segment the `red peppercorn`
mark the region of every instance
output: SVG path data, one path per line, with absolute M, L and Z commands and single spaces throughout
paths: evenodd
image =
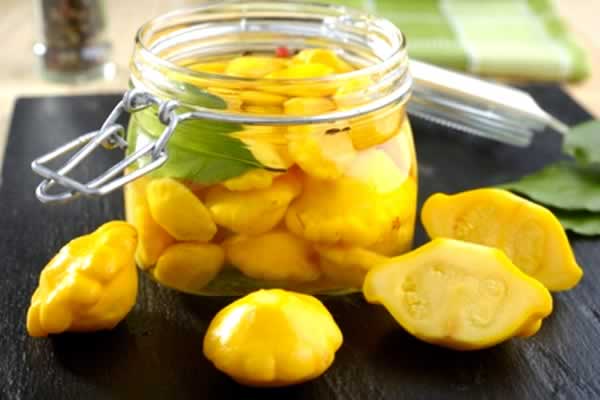
M 286 58 L 290 56 L 290 50 L 285 46 L 278 46 L 275 51 L 276 57 Z

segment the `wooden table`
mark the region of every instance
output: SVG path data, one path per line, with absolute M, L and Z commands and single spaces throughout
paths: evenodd
M 127 66 L 133 44 L 132 39 L 137 28 L 146 20 L 167 10 L 198 3 L 198 0 L 148 0 L 143 2 L 128 0 L 106 0 L 107 8 L 111 19 L 109 35 L 112 39 L 117 70 L 116 79 L 109 81 L 98 81 L 80 85 L 68 85 L 52 83 L 42 80 L 36 70 L 34 57 L 31 51 L 34 35 L 33 13 L 30 1 L 16 0 L 3 0 L 3 15 L 0 21 L 0 35 L 3 39 L 3 59 L 0 74 L 0 167 L 2 162 L 9 120 L 13 107 L 14 99 L 19 96 L 50 95 L 118 92 L 125 90 L 127 78 Z M 569 23 L 577 38 L 586 48 L 593 63 L 592 77 L 583 84 L 566 86 L 567 91 L 594 115 L 600 116 L 600 31 L 597 26 L 597 17 L 600 13 L 600 2 L 591 2 L 587 0 L 556 0 L 559 9 Z

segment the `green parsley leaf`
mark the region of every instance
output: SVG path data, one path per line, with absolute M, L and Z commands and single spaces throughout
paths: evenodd
M 586 211 L 573 211 L 554 209 L 553 212 L 565 229 L 582 235 L 591 236 L 600 234 L 600 213 L 594 213 Z
M 600 174 L 596 171 L 582 168 L 572 163 L 561 162 L 547 166 L 539 171 L 524 177 L 517 181 L 504 184 L 500 187 L 520 193 L 541 204 L 565 210 L 583 210 L 595 212 L 600 211 Z
M 167 150 L 169 157 L 165 165 L 153 172 L 153 176 L 166 176 L 188 180 L 200 183 L 213 184 L 240 175 L 248 170 L 256 168 L 265 168 L 253 155 L 244 143 L 230 134 L 244 129 L 241 125 L 236 124 L 196 119 L 182 121 L 177 126 L 167 145 Z M 140 141 L 158 138 L 166 127 L 158 120 L 156 106 L 136 113 L 131 118 L 132 129 L 138 133 L 129 133 L 140 147 Z M 186 108 L 179 108 L 178 113 L 187 112 Z M 143 137 L 145 133 L 150 137 Z
M 585 165 L 590 164 L 600 164 L 600 120 L 592 120 L 572 127 L 569 132 L 564 138 L 563 145 L 563 152 L 574 157 L 578 163 Z

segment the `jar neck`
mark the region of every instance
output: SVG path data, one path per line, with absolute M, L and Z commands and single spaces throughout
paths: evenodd
M 271 1 L 267 2 L 234 0 L 210 4 L 198 8 L 176 11 L 151 20 L 139 29 L 131 64 L 131 82 L 134 87 L 143 89 L 161 98 L 177 100 L 190 108 L 200 109 L 205 107 L 214 108 L 215 103 L 206 104 L 201 97 L 190 96 L 190 88 L 209 89 L 230 104 L 222 113 L 243 114 L 228 102 L 244 90 L 276 90 L 290 95 L 313 93 L 318 96 L 328 95 L 341 86 L 367 82 L 364 89 L 347 98 L 344 114 L 361 114 L 372 108 L 382 108 L 389 104 L 404 102 L 409 96 L 412 81 L 408 72 L 408 62 L 403 35 L 391 22 L 353 10 L 338 6 Z M 312 79 L 294 79 L 284 80 L 241 78 L 212 73 L 194 71 L 186 67 L 191 61 L 202 62 L 235 57 L 245 53 L 274 54 L 276 48 L 283 45 L 292 49 L 317 48 L 333 49 L 343 59 L 356 67 L 355 71 Z

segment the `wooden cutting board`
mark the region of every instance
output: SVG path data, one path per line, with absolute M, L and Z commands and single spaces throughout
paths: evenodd
M 119 96 L 20 98 L 15 108 L 0 190 L 0 399 L 245 399 L 249 398 L 304 399 L 551 399 L 600 399 L 600 271 L 596 271 L 600 257 L 600 240 L 571 236 L 577 259 L 586 272 L 581 284 L 573 291 L 555 295 L 555 310 L 534 338 L 513 340 L 488 350 L 460 353 L 439 348 L 417 341 L 401 329 L 381 307 L 366 304 L 360 295 L 324 299 L 344 334 L 344 342 L 331 369 L 319 379 L 294 387 L 275 389 L 254 389 L 241 387 L 213 368 L 202 354 L 202 337 L 212 316 L 232 299 L 195 297 L 164 289 L 142 276 L 138 302 L 131 314 L 114 331 L 91 334 L 70 334 L 44 339 L 30 339 L 25 332 L 25 314 L 41 268 L 62 245 L 75 236 L 89 232 L 105 221 L 123 216 L 121 192 L 101 199 L 80 199 L 66 205 L 42 205 L 34 198 L 34 190 L 40 179 L 30 172 L 29 161 L 78 134 L 98 127 Z M 451 192 L 504 182 L 534 170 L 560 157 L 560 137 L 548 132 L 539 134 L 531 148 L 519 149 L 465 135 L 415 119 L 414 126 L 420 170 L 420 201 L 436 191 Z M 571 125 L 589 118 L 587 113 L 555 86 L 528 87 L 545 108 Z M 98 168 L 104 168 L 121 157 L 117 153 L 97 159 Z M 426 240 L 419 226 L 416 242 L 421 244 Z

